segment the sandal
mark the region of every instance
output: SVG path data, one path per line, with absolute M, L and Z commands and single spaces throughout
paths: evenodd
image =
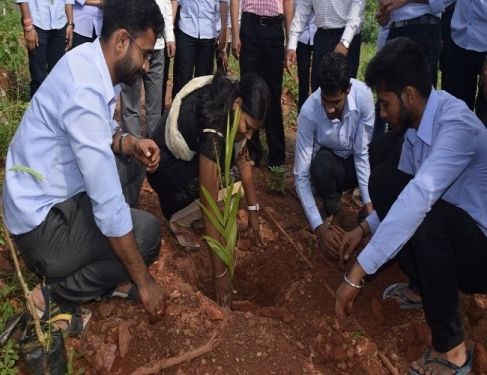
M 384 299 L 388 298 L 392 298 L 398 301 L 400 309 L 404 310 L 417 309 L 422 308 L 422 302 L 418 302 L 413 300 L 407 296 L 406 291 L 409 287 L 409 283 L 397 283 L 391 285 L 384 290 L 382 298 Z
M 139 301 L 139 296 L 138 289 L 136 285 L 132 283 L 130 283 L 130 287 L 128 292 L 124 292 L 115 290 L 110 296 L 110 298 L 116 297 L 126 299 L 132 301 Z
M 454 375 L 465 375 L 469 374 L 472 369 L 473 365 L 473 353 L 471 350 L 467 350 L 467 358 L 463 366 L 459 366 L 445 359 L 439 358 L 431 358 L 431 350 L 429 350 L 423 355 L 424 362 L 424 366 L 428 364 L 437 364 L 454 371 Z M 410 375 L 420 375 L 422 374 L 410 367 L 409 372 Z
M 42 286 L 41 290 L 45 303 L 45 310 L 43 311 L 36 307 L 37 313 L 42 323 L 52 324 L 58 322 L 67 322 L 66 329 L 61 330 L 69 336 L 76 336 L 85 328 L 91 318 L 92 313 L 89 309 L 78 307 L 77 306 L 74 312 L 70 312 L 62 309 L 52 300 L 49 290 L 47 286 Z M 55 325 L 54 325 L 56 328 L 61 329 Z
M 169 223 L 169 227 L 172 233 L 175 237 L 180 245 L 188 251 L 197 250 L 200 248 L 200 244 L 194 233 L 190 227 L 184 227 L 179 225 L 175 223 Z

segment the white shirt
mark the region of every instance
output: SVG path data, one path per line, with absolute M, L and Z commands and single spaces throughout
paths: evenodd
M 159 7 L 161 12 L 164 19 L 165 26 L 164 31 L 164 37 L 158 38 L 155 45 L 154 50 L 162 50 L 165 46 L 165 42 L 174 42 L 175 38 L 173 28 L 173 14 L 172 9 L 171 0 L 156 0 L 156 2 Z
M 317 28 L 330 29 L 334 29 L 345 28 L 341 39 L 350 43 L 355 35 L 359 33 L 364 16 L 365 4 L 365 0 L 303 0 L 297 3 L 297 4 L 290 30 L 287 49 L 296 50 L 298 39 L 306 24 L 313 9 L 315 13 L 315 24 Z

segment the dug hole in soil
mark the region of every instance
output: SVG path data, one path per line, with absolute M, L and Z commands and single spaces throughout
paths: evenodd
M 395 265 L 388 266 L 371 281 L 357 299 L 352 315 L 339 330 L 336 326 L 334 311 L 335 301 L 325 284 L 335 290 L 342 280 L 343 273 L 338 264 L 316 250 L 316 238 L 311 232 L 299 203 L 293 194 L 272 195 L 266 191 L 266 172 L 262 169 L 255 169 L 260 204 L 265 207 L 273 207 L 278 222 L 312 263 L 313 268 L 306 264 L 265 214 L 259 215 L 265 247 L 252 246 L 244 231 L 248 219 L 245 210 L 239 210 L 240 239 L 238 243 L 238 258 L 234 281 L 236 292 L 231 310 L 222 309 L 213 301 L 214 295 L 211 266 L 206 248 L 190 253 L 178 246 L 168 231 L 167 222 L 161 215 L 156 194 L 145 184 L 142 190 L 140 208 L 160 217 L 163 240 L 160 258 L 150 269 L 155 279 L 165 287 L 168 295 L 168 304 L 165 317 L 159 322 L 150 324 L 141 304 L 114 299 L 89 305 L 94 314 L 87 329 L 80 338 L 67 340 L 68 347 L 74 347 L 77 353 L 75 367 L 84 369 L 86 374 L 109 374 L 158 373 L 140 369 L 155 365 L 159 361 L 197 349 L 217 333 L 219 342 L 216 348 L 190 361 L 162 370 L 163 374 L 389 374 L 378 352 L 384 355 L 402 374 L 430 345 L 429 330 L 422 311 L 402 311 L 394 301 L 382 301 L 381 296 L 384 287 L 406 279 Z M 476 374 L 487 374 L 487 318 L 485 300 L 477 297 L 462 297 L 469 346 L 476 348 Z M 355 223 L 358 208 L 349 194 L 343 198 L 343 209 L 335 221 L 347 230 Z

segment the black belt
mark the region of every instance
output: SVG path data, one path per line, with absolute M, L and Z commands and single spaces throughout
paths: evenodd
M 407 20 L 393 22 L 391 25 L 391 28 L 400 28 L 413 25 L 427 24 L 436 25 L 440 23 L 440 18 L 429 14 L 425 14 L 425 15 L 415 18 Z
M 317 33 L 323 34 L 326 35 L 332 35 L 343 34 L 345 28 L 336 28 L 330 29 L 318 28 Z
M 261 16 L 251 13 L 247 12 L 243 12 L 242 17 L 242 19 L 248 19 L 253 21 L 257 23 L 261 26 L 282 25 L 283 21 L 283 16 L 281 15 L 272 17 L 266 16 Z

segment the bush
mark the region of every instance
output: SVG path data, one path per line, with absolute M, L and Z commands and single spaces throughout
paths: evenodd
M 375 15 L 377 8 L 377 0 L 367 0 L 366 4 L 365 15 L 365 19 L 362 28 L 361 32 L 362 42 L 375 44 L 377 40 L 379 26 L 375 19 Z

